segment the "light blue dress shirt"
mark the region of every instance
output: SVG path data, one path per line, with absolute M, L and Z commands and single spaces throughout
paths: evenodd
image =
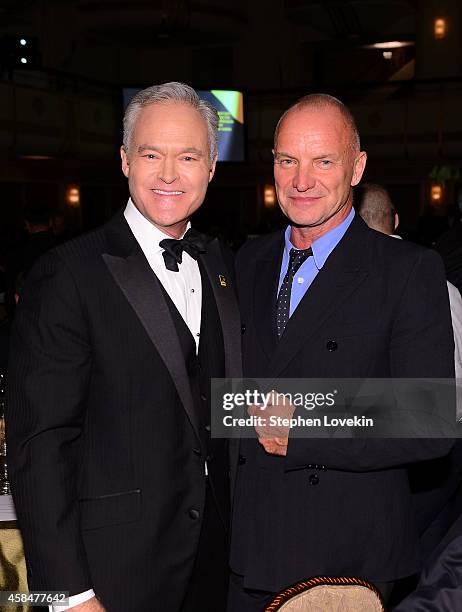
M 350 225 L 355 215 L 353 207 L 350 212 L 343 222 L 313 242 L 311 246 L 313 253 L 313 257 L 308 257 L 295 274 L 293 281 L 291 292 L 289 317 L 292 315 L 315 278 L 324 265 L 329 256 L 346 232 Z M 287 271 L 289 262 L 289 253 L 292 248 L 297 248 L 290 242 L 291 228 L 290 224 L 285 231 L 285 246 L 282 261 L 278 289 L 278 294 Z

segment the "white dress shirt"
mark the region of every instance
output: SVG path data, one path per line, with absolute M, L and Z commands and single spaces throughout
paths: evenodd
M 124 215 L 150 266 L 174 303 L 191 332 L 196 342 L 196 351 L 198 346 L 201 322 L 202 288 L 198 262 L 187 253 L 183 251 L 182 263 L 178 265 L 179 272 L 167 270 L 162 254 L 164 250 L 159 246 L 159 242 L 166 238 L 172 238 L 156 227 L 141 214 L 130 199 L 127 204 Z M 188 223 L 186 230 L 190 228 L 190 223 Z
M 200 336 L 202 295 L 202 288 L 200 272 L 197 261 L 187 253 L 183 252 L 182 263 L 178 264 L 179 272 L 167 270 L 162 254 L 163 250 L 158 244 L 162 239 L 172 238 L 157 228 L 140 213 L 130 198 L 124 212 L 125 219 L 141 248 L 151 268 L 174 303 L 192 334 L 196 343 L 196 352 L 198 348 Z M 69 597 L 69 602 L 67 606 L 54 605 L 49 607 L 51 612 L 62 612 L 87 601 L 95 595 L 94 591 L 91 589 L 82 593 Z M 189 222 L 185 231 L 191 227 Z

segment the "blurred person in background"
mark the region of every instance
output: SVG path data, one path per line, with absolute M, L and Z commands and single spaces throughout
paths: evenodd
M 38 258 L 52 248 L 58 244 L 57 240 L 53 232 L 51 222 L 51 209 L 43 204 L 37 203 L 26 206 L 24 213 L 24 224 L 27 235 L 26 241 L 8 252 L 6 256 L 5 267 L 5 281 L 6 285 L 5 300 L 7 308 L 11 313 L 14 310 L 15 302 L 15 282 L 20 273 L 26 274 Z

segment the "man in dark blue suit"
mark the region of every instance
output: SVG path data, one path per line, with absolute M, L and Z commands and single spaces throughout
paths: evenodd
M 275 130 L 274 171 L 279 205 L 289 221 L 288 229 L 249 242 L 241 249 L 236 263 L 243 324 L 247 327 L 243 339 L 244 375 L 253 378 L 450 378 L 454 376 L 452 327 L 443 267 L 438 256 L 428 250 L 392 239 L 368 228 L 352 208 L 352 187 L 360 182 L 366 163 L 353 117 L 341 102 L 325 94 L 305 97 L 284 114 Z M 280 590 L 301 579 L 322 575 L 354 575 L 371 580 L 387 596 L 395 581 L 418 572 L 420 565 L 417 528 L 409 488 L 407 465 L 445 455 L 452 448 L 449 440 L 323 439 L 290 438 L 287 431 L 277 436 L 241 440 L 234 508 L 231 554 L 232 575 L 229 608 L 233 612 L 256 612 Z

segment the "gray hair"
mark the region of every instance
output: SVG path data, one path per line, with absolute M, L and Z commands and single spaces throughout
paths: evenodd
M 305 95 L 285 111 L 279 120 L 276 127 L 274 137 L 274 146 L 276 147 L 279 130 L 283 121 L 287 114 L 294 110 L 302 110 L 305 108 L 324 108 L 329 107 L 338 110 L 351 133 L 351 147 L 354 152 L 359 153 L 360 149 L 360 137 L 354 117 L 348 108 L 338 99 L 328 94 L 320 93 Z
M 210 161 L 212 162 L 217 154 L 218 148 L 218 127 L 219 119 L 217 111 L 209 102 L 200 98 L 194 89 L 187 85 L 179 82 L 169 82 L 159 85 L 155 85 L 147 88 L 136 93 L 127 106 L 124 114 L 123 123 L 123 146 L 126 152 L 128 153 L 130 143 L 136 119 L 141 109 L 146 106 L 157 103 L 176 102 L 182 102 L 189 105 L 200 113 L 205 121 L 207 126 Z

